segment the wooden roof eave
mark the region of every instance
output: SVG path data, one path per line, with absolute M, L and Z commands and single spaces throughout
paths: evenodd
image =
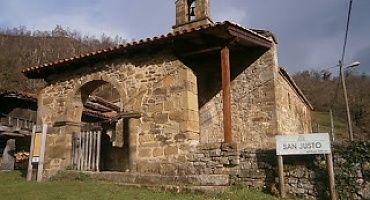
M 265 49 L 270 49 L 273 45 L 271 40 L 259 34 L 253 32 L 249 30 L 242 30 L 233 26 L 229 26 L 228 29 L 228 33 L 231 35 L 229 36 L 236 37 L 239 45 L 248 46 L 261 47 Z
M 121 45 L 106 49 L 90 53 L 82 54 L 78 56 L 44 64 L 44 66 L 39 66 L 26 69 L 22 71 L 28 78 L 45 78 L 51 74 L 56 73 L 64 72 L 67 68 L 71 68 L 82 63 L 88 63 L 112 56 L 121 56 L 129 52 L 135 52 L 135 49 L 143 49 L 153 46 L 153 48 L 166 44 L 174 44 L 176 40 L 180 39 L 189 38 L 198 34 L 210 34 L 217 37 L 220 41 L 224 40 L 225 42 L 231 38 L 236 37 L 240 40 L 239 45 L 251 47 L 262 47 L 266 50 L 272 46 L 272 41 L 262 35 L 250 30 L 229 22 L 221 23 L 188 31 L 171 33 L 150 39 L 142 40 L 124 45 Z

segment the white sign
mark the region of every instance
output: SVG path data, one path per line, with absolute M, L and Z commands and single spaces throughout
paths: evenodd
M 32 157 L 32 163 L 38 163 L 39 161 L 39 157 Z
M 331 149 L 330 138 L 328 133 L 314 133 L 310 134 L 287 135 L 280 135 L 276 136 L 276 155 L 291 155 L 312 154 L 327 154 L 331 153 Z

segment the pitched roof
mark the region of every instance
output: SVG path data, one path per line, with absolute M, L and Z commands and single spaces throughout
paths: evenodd
M 191 34 L 210 30 L 223 29 L 232 29 L 233 33 L 236 37 L 242 37 L 247 40 L 254 43 L 269 49 L 272 45 L 272 41 L 263 35 L 252 30 L 244 28 L 237 24 L 226 21 L 225 22 L 206 25 L 200 26 L 200 27 L 182 31 L 171 32 L 166 35 L 162 35 L 151 38 L 148 38 L 137 41 L 100 50 L 89 53 L 80 54 L 80 55 L 47 63 L 40 65 L 28 68 L 23 70 L 22 73 L 29 78 L 44 78 L 48 75 L 56 72 L 55 69 L 66 67 L 76 63 L 86 61 L 90 59 L 98 60 L 107 58 L 106 56 L 114 54 L 123 54 L 135 49 L 142 47 L 146 47 L 152 45 L 167 43 L 172 41 L 177 38 Z
M 0 97 L 10 98 L 14 98 L 24 100 L 29 101 L 33 103 L 35 103 L 37 102 L 37 98 L 35 94 L 28 93 L 26 92 L 16 91 L 4 90 L 0 90 Z

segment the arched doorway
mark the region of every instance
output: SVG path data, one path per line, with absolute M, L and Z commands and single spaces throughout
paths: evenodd
M 81 126 L 81 132 L 74 135 L 73 154 L 73 161 L 75 169 L 81 170 L 102 171 L 127 171 L 129 168 L 129 155 L 130 157 L 128 138 L 129 132 L 125 130 L 124 121 L 120 118 L 120 114 L 123 110 L 121 96 L 117 88 L 107 81 L 99 80 L 95 80 L 83 84 L 76 92 L 73 98 L 71 99 L 74 110 L 74 114 L 75 120 L 78 120 Z

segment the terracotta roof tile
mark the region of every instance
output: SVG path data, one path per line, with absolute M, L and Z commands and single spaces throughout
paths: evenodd
M 0 90 L 0 97 L 10 97 L 19 98 L 32 101 L 33 102 L 37 102 L 37 96 L 34 94 L 29 93 L 25 92 L 16 91 L 4 90 Z
M 242 29 L 248 32 L 266 40 L 271 41 L 261 34 L 259 34 L 253 30 L 247 29 L 237 24 L 229 22 L 230 21 L 226 21 L 224 22 L 220 22 L 213 24 L 203 25 L 197 28 L 194 28 L 190 30 L 171 32 L 166 35 L 164 35 L 156 36 L 152 38 L 148 38 L 145 40 L 140 40 L 139 42 L 135 41 L 132 41 L 134 42 L 123 45 L 119 45 L 112 47 L 92 52 L 79 55 L 69 58 L 57 60 L 57 61 L 44 64 L 32 67 L 22 70 L 22 73 L 26 74 L 26 75 L 33 72 L 33 71 L 37 71 L 41 70 L 45 68 L 50 68 L 55 66 L 56 65 L 62 64 L 76 60 L 93 56 L 97 55 L 97 54 L 113 52 L 114 51 L 132 47 L 143 44 L 147 44 L 153 42 L 157 42 L 159 41 L 168 39 L 196 31 L 203 30 L 224 25 L 228 25 L 233 26 L 237 28 Z

